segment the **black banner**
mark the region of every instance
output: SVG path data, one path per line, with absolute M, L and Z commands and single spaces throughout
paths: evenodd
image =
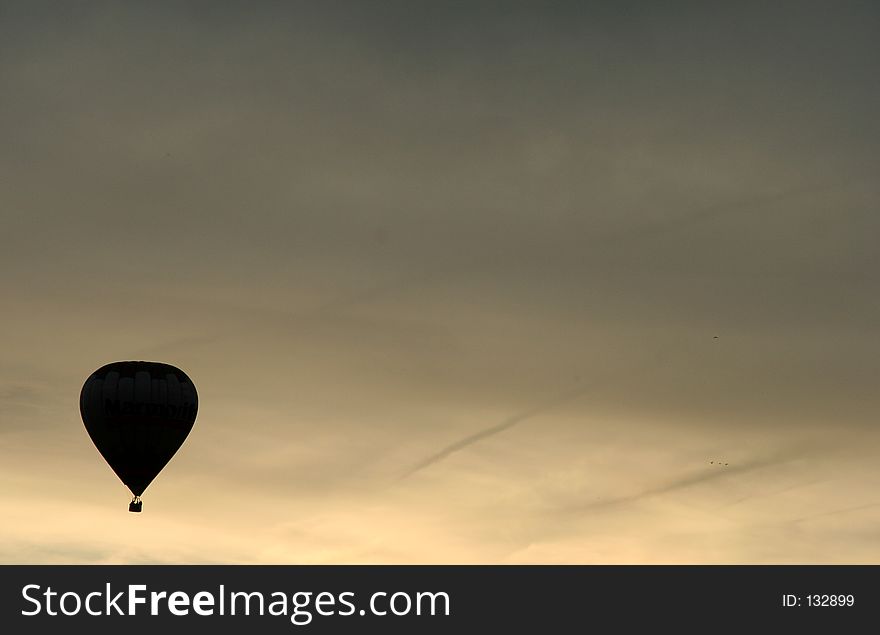
M 745 628 L 749 632 L 793 632 L 807 626 L 845 633 L 877 622 L 880 566 L 252 566 L 49 566 L 0 566 L 0 627 L 7 633 L 79 632 L 92 633 L 244 633 L 286 633 L 383 632 L 387 633 L 536 631 L 549 632 L 630 632 L 648 628 L 671 632 L 714 632 Z

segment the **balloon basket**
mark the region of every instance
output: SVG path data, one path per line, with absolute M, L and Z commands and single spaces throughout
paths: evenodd
M 138 512 L 138 513 L 142 511 L 142 501 L 137 497 L 131 501 L 129 507 L 129 512 Z

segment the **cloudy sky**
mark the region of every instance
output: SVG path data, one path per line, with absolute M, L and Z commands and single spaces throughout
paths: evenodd
M 880 562 L 880 292 L 880 188 L 876 181 L 880 135 L 880 12 L 873 3 L 401 2 L 372 3 L 0 3 L 0 562 L 347 563 L 661 563 Z M 79 391 L 88 374 L 106 362 L 127 359 L 160 360 L 184 368 L 200 390 L 200 413 L 189 439 L 144 496 L 144 514 L 127 513 L 128 493 L 93 447 L 78 416 Z

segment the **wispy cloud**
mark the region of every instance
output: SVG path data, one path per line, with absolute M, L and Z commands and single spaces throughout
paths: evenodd
M 808 183 L 757 196 L 746 197 L 736 200 L 726 201 L 689 211 L 681 212 L 668 218 L 646 223 L 635 228 L 609 236 L 604 243 L 613 244 L 630 239 L 664 234 L 686 229 L 696 225 L 712 221 L 736 213 L 766 211 L 783 202 L 817 196 L 825 193 L 829 193 L 856 182 L 855 178 L 821 183 Z M 778 207 L 779 212 L 791 212 L 791 207 Z
M 487 262 L 492 262 L 497 256 L 494 251 L 484 251 L 457 259 L 450 263 L 419 266 L 414 266 L 412 271 L 372 284 L 361 290 L 346 294 L 297 310 L 260 308 L 252 311 L 259 317 L 275 317 L 287 320 L 331 319 L 348 311 L 422 287 L 447 276 L 465 272 Z M 817 184 L 804 184 L 757 196 L 749 196 L 677 213 L 667 218 L 646 222 L 632 228 L 608 232 L 590 239 L 584 244 L 601 248 L 620 245 L 647 236 L 660 235 L 688 229 L 694 225 L 712 221 L 732 213 L 764 210 L 787 200 L 819 195 L 839 189 L 855 181 L 851 179 Z M 208 335 L 190 335 L 164 342 L 141 350 L 136 355 L 150 355 L 214 344 L 228 337 L 239 335 L 249 329 L 235 328 Z M 509 249 L 509 245 L 501 244 L 501 250 Z

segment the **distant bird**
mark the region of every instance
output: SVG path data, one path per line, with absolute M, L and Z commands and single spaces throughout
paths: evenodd
M 718 337 L 717 335 L 712 338 L 714 339 L 719 339 L 719 335 Z

